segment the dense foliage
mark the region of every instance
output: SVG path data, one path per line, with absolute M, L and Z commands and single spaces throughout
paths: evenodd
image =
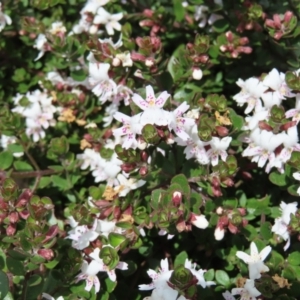
M 0 6 L 0 137 L 0 299 L 108 299 L 112 300 L 257 299 L 300 299 L 300 261 L 300 213 L 298 209 L 300 170 L 300 145 L 298 141 L 298 125 L 300 118 L 300 1 L 239 0 L 235 1 L 209 0 L 77 0 L 6 0 Z

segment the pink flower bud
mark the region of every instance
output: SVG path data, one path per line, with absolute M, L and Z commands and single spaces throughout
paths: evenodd
M 184 220 L 180 218 L 180 219 L 176 224 L 176 228 L 178 231 L 179 232 L 183 232 L 186 228 L 186 224 Z
M 47 260 L 51 260 L 54 256 L 54 253 L 52 249 L 39 249 L 37 252 L 38 254 Z
M 287 11 L 284 15 L 284 22 L 289 23 L 292 18 L 294 15 L 291 11 Z
M 142 161 L 145 162 L 147 162 L 148 158 L 148 153 L 145 151 L 141 151 L 141 152 L 140 156 Z
M 26 220 L 29 216 L 30 215 L 28 211 L 26 210 L 22 211 L 20 211 L 19 214 L 22 219 Z
M 228 136 L 229 131 L 226 127 L 222 126 L 216 126 L 216 130 L 219 136 L 222 137 Z
M 237 229 L 239 228 L 231 223 L 229 223 L 228 228 L 231 233 L 236 234 L 237 234 L 239 230 Z
M 225 33 L 225 35 L 229 43 L 232 43 L 233 41 L 233 35 L 231 31 L 229 31 Z
M 12 223 L 16 223 L 19 219 L 19 214 L 17 212 L 13 212 L 11 213 L 10 213 L 8 217 L 11 224 Z
M 121 65 L 121 60 L 120 59 L 115 57 L 112 62 L 112 65 L 115 67 L 117 67 Z
M 275 33 L 273 37 L 275 38 L 273 39 L 280 40 L 283 35 L 283 33 L 278 31 L 278 32 Z
M 128 173 L 135 169 L 136 168 L 136 164 L 134 163 L 125 163 L 121 165 L 122 172 L 123 171 L 125 172 Z
M 278 14 L 274 14 L 276 15 L 273 15 L 273 17 L 275 28 L 280 29 L 281 27 L 281 20 L 279 15 Z
M 147 175 L 148 171 L 148 168 L 145 166 L 144 166 L 140 168 L 139 173 L 142 177 L 143 176 Z
M 239 39 L 239 44 L 241 45 L 245 45 L 249 43 L 249 39 L 247 37 L 243 37 Z
M 175 206 L 179 206 L 181 204 L 182 200 L 182 193 L 178 191 L 174 191 L 176 192 L 173 192 L 172 199 L 172 201 Z
M 6 229 L 6 235 L 9 236 L 13 236 L 15 234 L 16 230 L 16 225 L 14 224 L 9 224 L 7 228 Z
M 143 11 L 143 15 L 146 17 L 151 18 L 153 16 L 154 12 L 154 11 L 150 9 L 146 9 Z

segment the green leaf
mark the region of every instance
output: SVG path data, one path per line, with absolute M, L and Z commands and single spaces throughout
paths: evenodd
M 177 183 L 181 188 L 186 198 L 187 196 L 188 200 L 190 196 L 190 187 L 187 179 L 184 174 L 179 174 L 172 178 L 171 183 L 172 184 L 173 184 Z
M 217 270 L 215 274 L 215 276 L 217 283 L 226 287 L 227 289 L 230 286 L 231 282 L 230 283 L 230 278 L 226 272 L 222 270 Z
M 180 265 L 184 265 L 185 261 L 188 257 L 187 252 L 185 251 L 183 251 L 177 255 L 174 262 L 174 268 Z
M 24 260 L 30 256 L 30 255 L 25 252 L 21 253 L 22 252 L 19 252 L 23 250 L 8 250 L 8 252 L 9 256 L 17 260 L 23 261 Z
M 236 113 L 233 109 L 229 108 L 228 111 L 229 109 L 229 116 L 232 122 L 232 124 L 234 128 L 234 129 L 239 130 L 241 129 L 244 124 L 244 120 L 243 117 L 240 116 L 236 114 Z
M 262 237 L 264 240 L 268 240 L 272 238 L 273 235 L 271 231 L 272 226 L 270 222 L 266 222 L 262 224 L 260 228 L 260 233 Z
M 27 285 L 28 283 L 28 286 L 33 287 L 31 286 L 35 286 L 41 283 L 42 281 L 42 277 L 40 275 L 34 274 L 29 278 Z
M 42 189 L 49 185 L 52 181 L 51 177 L 49 176 L 44 176 L 46 177 L 42 177 L 40 180 L 38 188 L 41 189 Z
M 185 9 L 182 4 L 182 0 L 173 0 L 173 5 L 175 17 L 176 21 L 181 22 L 184 18 L 185 13 Z
M 295 252 L 291 253 L 288 257 L 288 259 L 287 259 L 290 264 L 295 266 L 299 266 L 300 264 L 300 252 Z
M 87 75 L 85 71 L 83 70 L 85 69 L 80 69 L 78 70 L 73 70 L 71 73 L 71 77 L 76 81 L 84 81 L 86 79 Z
M 111 233 L 108 235 L 108 239 L 111 246 L 115 247 L 115 248 L 119 246 L 126 241 L 126 236 L 125 236 L 121 234 L 115 233 Z
M 59 177 L 61 176 L 56 175 L 52 175 L 51 177 L 52 179 L 53 185 L 59 188 L 64 191 L 65 191 L 71 188 L 68 181 L 66 179 Z
M 9 152 L 5 151 L 0 153 L 0 168 L 1 170 L 5 170 L 9 168 L 12 165 L 13 161 L 13 155 Z
M 15 275 L 20 275 L 20 276 L 25 274 L 24 264 L 19 261 L 10 257 L 8 257 L 6 261 L 7 265 L 7 267 L 12 274 Z
M 205 271 L 204 277 L 206 281 L 212 281 L 214 278 L 215 274 L 215 270 L 213 269 L 209 269 L 206 273 Z
M 108 293 L 112 293 L 116 286 L 117 286 L 117 282 L 115 280 L 115 282 L 110 280 L 109 276 L 108 279 L 107 277 L 104 281 L 105 289 Z
M 274 184 L 278 186 L 286 186 L 288 183 L 288 179 L 285 173 L 281 174 L 278 172 L 272 172 L 269 176 L 269 180 Z
M 21 161 L 15 161 L 13 165 L 14 165 L 14 168 L 18 171 L 29 171 L 33 170 L 32 166 L 29 164 L 25 162 Z
M 4 272 L 0 270 L 0 287 L 1 299 L 5 299 L 4 298 L 7 294 L 9 291 L 9 281 L 8 277 Z

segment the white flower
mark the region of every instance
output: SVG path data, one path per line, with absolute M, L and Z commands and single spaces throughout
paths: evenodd
M 231 292 L 233 296 L 234 295 L 238 295 L 240 296 L 240 300 L 256 300 L 256 297 L 260 296 L 261 294 L 256 288 L 253 279 L 247 279 L 245 284 L 243 288 L 233 288 Z
M 111 103 L 110 105 L 105 108 L 105 116 L 102 121 L 104 122 L 103 127 L 107 127 L 110 126 L 114 118 L 114 114 L 117 112 L 118 112 L 119 107 L 119 103 Z
M 2 134 L 1 137 L 0 144 L 2 148 L 6 150 L 10 144 L 15 144 L 17 142 L 17 138 L 13 136 L 7 136 Z M 13 156 L 18 157 L 20 157 L 24 155 L 24 153 L 22 152 L 15 152 L 14 151 Z
M 222 160 L 225 161 L 228 155 L 226 151 L 232 139 L 231 137 L 225 137 L 221 139 L 217 137 L 212 137 L 212 140 L 209 142 L 211 147 L 207 152 L 208 157 L 211 159 L 211 163 L 214 167 L 215 166 L 218 164 L 218 156 L 220 155 Z
M 246 107 L 245 114 L 246 114 L 250 113 L 257 105 L 261 104 L 261 100 L 259 99 L 262 95 L 268 88 L 269 87 L 264 86 L 263 83 L 256 78 L 250 78 L 245 81 L 241 79 L 240 79 L 235 83 L 242 88 L 242 91 L 234 96 L 233 95 L 233 99 L 237 102 L 239 106 L 241 106 L 246 103 L 248 104 L 247 109 Z
M 143 180 L 138 180 L 133 178 L 127 179 L 124 175 L 120 174 L 117 177 L 117 178 L 119 182 L 121 184 L 114 189 L 120 189 L 119 196 L 122 197 L 126 196 L 131 190 L 133 190 L 137 189 L 142 186 L 147 182 Z
M 89 82 L 93 87 L 92 92 L 97 96 L 98 96 L 102 104 L 111 98 L 116 92 L 117 85 L 116 84 L 113 80 L 109 78 L 108 71 L 110 67 L 111 66 L 107 63 L 89 63 Z
M 250 279 L 254 279 L 252 280 L 258 279 L 261 277 L 261 273 L 270 271 L 269 270 L 269 269 L 263 262 L 267 256 L 268 256 L 272 249 L 270 246 L 266 246 L 259 254 L 256 244 L 253 242 L 251 242 L 250 247 L 250 255 L 246 254 L 246 253 L 241 251 L 237 251 L 236 256 L 241 259 L 246 263 L 248 264 L 249 270 L 249 275 Z
M 114 34 L 114 30 L 121 31 L 122 27 L 120 23 L 118 21 L 122 19 L 123 18 L 123 14 L 122 12 L 115 14 L 111 14 L 104 9 L 103 7 L 99 7 L 95 16 L 93 23 L 96 24 L 104 24 L 107 32 L 109 35 L 113 35 Z
M 293 172 L 293 176 L 296 180 L 300 180 L 300 172 L 295 172 L 294 174 Z M 300 186 L 297 191 L 298 195 L 300 195 Z
M 87 225 L 82 225 L 74 227 L 72 230 L 68 232 L 69 236 L 65 237 L 72 240 L 72 247 L 79 250 L 82 250 L 89 246 L 90 242 L 95 240 L 99 235 L 100 234 L 96 231 L 97 225 L 97 220 L 95 220 L 92 228 L 90 230 Z
M 282 213 L 281 217 L 275 219 L 275 223 L 272 227 L 272 232 L 273 232 L 278 235 L 287 242 L 285 246 L 284 245 L 284 250 L 286 251 L 290 245 L 290 234 L 288 228 L 291 218 L 291 214 L 295 215 L 297 208 L 298 203 L 296 202 L 291 203 L 287 204 L 284 202 L 282 200 L 280 206 Z
M 3 30 L 6 25 L 7 23 L 7 25 L 11 25 L 12 21 L 10 17 L 2 12 L 2 4 L 0 1 L 0 33 Z
M 194 119 L 189 118 L 185 117 L 182 117 L 183 113 L 184 113 L 189 109 L 189 105 L 188 105 L 185 100 L 183 103 L 172 112 L 169 113 L 169 129 L 173 129 L 173 130 L 176 134 L 178 136 L 183 140 L 187 140 L 190 136 L 189 135 L 186 131 L 192 127 L 195 123 Z
M 106 5 L 110 0 L 88 0 L 81 12 L 82 15 L 86 14 L 84 13 L 89 13 L 96 14 L 97 11 L 99 7 Z
M 196 266 L 195 262 L 193 265 L 188 259 L 186 259 L 184 264 L 185 268 L 189 269 L 198 280 L 197 285 L 201 285 L 203 287 L 201 288 L 206 288 L 208 286 L 215 285 L 216 283 L 212 281 L 205 281 L 204 277 L 204 273 L 207 271 L 205 270 L 200 269 L 196 271 Z
M 81 280 L 86 280 L 86 285 L 85 289 L 86 291 L 90 291 L 91 290 L 94 285 L 95 287 L 95 293 L 98 293 L 100 290 L 100 282 L 97 276 L 97 274 L 101 269 L 98 263 L 94 260 L 92 260 L 88 265 L 88 262 L 84 260 L 81 267 L 81 272 L 77 277 L 77 282 Z
M 64 300 L 64 297 L 62 296 L 60 296 L 56 299 L 50 295 L 46 293 L 42 293 L 42 297 L 48 300 Z
M 274 105 L 280 105 L 283 99 L 287 97 L 293 97 L 294 95 L 291 91 L 291 90 L 287 85 L 285 81 L 285 74 L 280 72 L 280 74 L 277 69 L 273 68 L 263 80 L 263 84 L 267 87 L 271 88 L 274 91 L 270 92 L 266 92 L 261 96 L 264 102 L 266 108 L 270 108 Z
M 122 146 L 126 149 L 127 149 L 131 148 L 136 149 L 138 143 L 136 139 L 136 134 L 141 134 L 142 128 L 142 126 L 140 122 L 140 114 L 130 117 L 120 112 L 116 112 L 113 117 L 118 121 L 123 123 L 123 126 L 117 129 L 114 129 L 113 132 L 114 136 L 126 136 L 124 137 Z
M 166 91 L 162 92 L 156 99 L 152 86 L 148 85 L 146 88 L 146 99 L 144 100 L 141 96 L 137 94 L 133 94 L 132 99 L 134 103 L 144 111 L 141 116 L 141 121 L 142 125 L 151 124 L 155 124 L 161 126 L 168 125 L 169 119 L 169 112 L 163 110 L 162 108 L 167 100 L 171 96 Z
M 125 67 L 131 67 L 133 65 L 133 61 L 132 61 L 130 52 L 128 51 L 127 51 L 123 53 L 116 54 L 116 58 L 120 60 L 122 62 L 122 66 Z
M 51 33 L 53 35 L 63 34 L 67 31 L 65 26 L 64 26 L 62 22 L 56 21 L 58 22 L 55 22 L 51 24 L 51 28 L 49 29 L 49 33 Z
M 47 40 L 45 35 L 43 34 L 39 34 L 35 41 L 35 43 L 33 47 L 40 51 L 38 55 L 35 59 L 34 61 L 36 61 L 40 59 L 45 53 L 47 50 Z

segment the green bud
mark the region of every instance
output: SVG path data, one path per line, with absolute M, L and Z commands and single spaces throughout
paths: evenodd
M 160 138 L 155 127 L 154 126 L 150 124 L 147 124 L 143 127 L 142 132 L 143 137 L 147 143 L 156 144 L 160 139 Z
M 30 103 L 30 102 L 27 97 L 22 97 L 18 103 L 19 105 L 23 107 L 27 107 Z
M 289 88 L 290 88 L 294 90 L 300 90 L 300 77 L 295 74 L 294 72 L 288 71 L 285 75 L 285 80 Z
M 49 150 L 52 153 L 56 155 L 61 155 L 66 154 L 69 150 L 69 144 L 67 138 L 64 136 L 57 138 L 53 138 L 50 143 Z
M 271 109 L 270 113 L 271 115 L 271 119 L 273 122 L 280 123 L 285 117 L 285 112 L 284 108 L 276 105 L 274 105 Z
M 1 196 L 2 196 L 4 201 L 8 201 L 12 200 L 16 198 L 18 193 L 18 187 L 16 183 L 13 179 L 9 178 L 6 178 L 4 181 L 0 191 L 1 191 Z
M 137 224 L 148 224 L 149 222 L 149 217 L 147 211 L 147 209 L 143 206 L 141 206 L 134 210 L 133 216 L 134 220 Z
M 209 40 L 209 36 L 203 35 L 199 35 L 197 34 L 194 41 L 195 49 L 197 53 L 198 54 L 202 54 L 207 52 L 209 48 L 210 41 Z
M 100 153 L 101 157 L 107 160 L 111 159 L 112 156 L 114 152 L 112 149 L 104 148 L 105 147 L 101 148 Z
M 189 269 L 185 268 L 184 265 L 178 265 L 174 270 L 170 278 L 170 283 L 174 285 L 176 290 L 184 290 L 190 287 L 193 283 L 194 277 L 192 273 Z
M 263 12 L 262 8 L 259 4 L 255 3 L 249 7 L 248 16 L 250 20 L 256 20 L 262 17 Z
M 221 95 L 218 100 L 217 106 L 217 110 L 220 112 L 224 112 L 227 108 L 227 100 L 224 95 Z
M 210 141 L 212 136 L 212 131 L 210 127 L 203 125 L 205 126 L 201 126 L 198 130 L 198 134 L 199 138 L 203 141 Z
M 102 248 L 99 256 L 103 261 L 106 266 L 111 270 L 115 269 L 119 262 L 119 257 L 117 251 L 113 248 L 109 246 Z

